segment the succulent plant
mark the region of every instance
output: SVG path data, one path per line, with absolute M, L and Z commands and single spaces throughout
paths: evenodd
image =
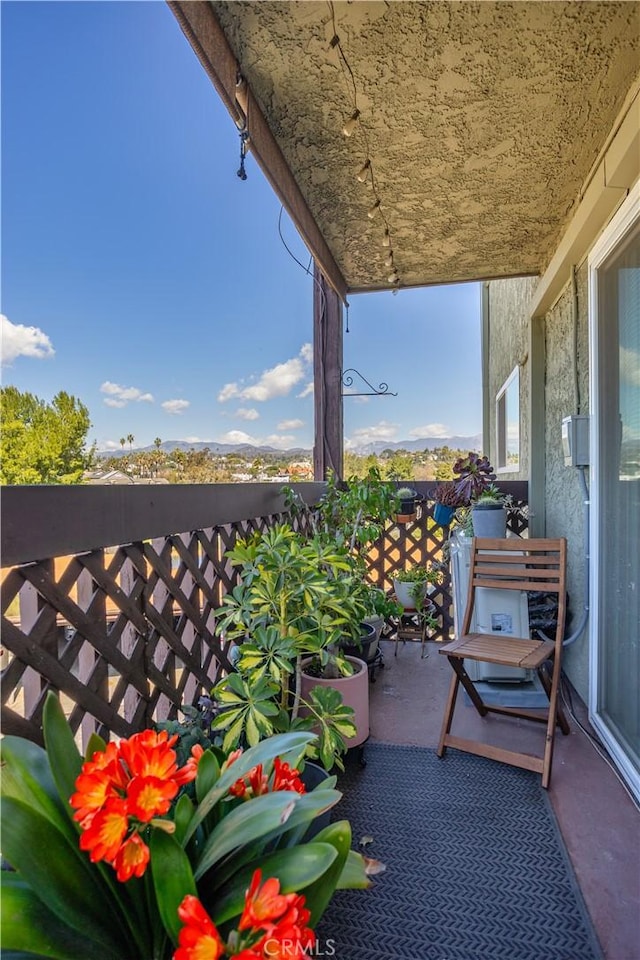
M 488 458 L 475 452 L 471 452 L 457 460 L 453 467 L 453 473 L 458 476 L 453 481 L 456 491 L 462 499 L 466 505 L 477 499 L 492 483 L 496 479 L 496 475 Z

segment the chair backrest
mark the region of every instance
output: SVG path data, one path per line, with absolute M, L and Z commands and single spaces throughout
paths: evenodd
M 563 641 L 566 612 L 566 538 L 500 539 L 474 538 L 472 542 L 469 578 L 469 590 L 462 630 L 463 635 L 468 633 L 474 608 L 476 588 L 505 589 L 532 592 L 558 593 L 558 609 L 555 636 L 556 647 Z

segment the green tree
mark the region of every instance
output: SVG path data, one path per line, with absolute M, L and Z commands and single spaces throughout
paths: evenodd
M 94 449 L 86 450 L 87 434 L 91 425 L 88 410 L 78 399 L 63 391 L 59 392 L 49 404 L 30 393 L 23 393 L 12 385 L 0 389 L 0 415 L 2 422 L 0 480 L 1 484 L 68 484 L 80 482 L 84 471 L 92 465 L 94 458 Z
M 132 445 L 135 439 L 133 434 L 129 433 L 126 439 L 129 444 L 130 452 L 132 451 Z

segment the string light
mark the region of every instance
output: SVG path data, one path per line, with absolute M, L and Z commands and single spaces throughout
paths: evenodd
M 343 127 L 342 132 L 345 137 L 351 137 L 358 123 L 360 115 L 360 111 L 356 108 L 350 117 L 346 122 Z
M 367 159 L 357 174 L 356 178 L 359 182 L 364 183 L 369 177 L 371 169 L 371 163 L 369 159 Z
M 342 127 L 342 134 L 349 139 L 357 128 L 365 149 L 365 160 L 355 176 L 359 183 L 369 183 L 373 193 L 374 201 L 367 211 L 367 219 L 374 220 L 379 214 L 385 227 L 381 245 L 389 250 L 384 262 L 385 267 L 392 269 L 387 282 L 399 287 L 399 276 L 391 246 L 391 234 L 390 227 L 383 209 L 381 196 L 378 191 L 369 146 L 366 125 L 361 120 L 361 112 L 358 106 L 358 91 L 353 71 L 345 55 L 337 29 L 334 6 L 332 0 L 328 0 L 333 32 L 329 45 L 330 49 L 336 51 L 346 84 L 349 88 L 349 93 L 353 109 L 351 114 Z M 397 294 L 397 288 L 392 291 Z

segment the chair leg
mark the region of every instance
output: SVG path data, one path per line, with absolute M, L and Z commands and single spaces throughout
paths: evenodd
M 549 710 L 543 763 L 542 778 L 542 784 L 543 788 L 548 789 L 551 775 L 555 730 L 556 724 L 559 720 L 558 711 L 558 696 L 560 676 L 560 663 L 557 658 L 554 662 L 553 673 L 551 682 Z
M 438 757 L 442 757 L 445 751 L 445 741 L 448 734 L 450 733 L 460 680 L 456 672 L 451 679 L 450 688 L 444 715 L 439 744 L 436 752 Z
M 557 699 L 557 721 L 564 736 L 569 735 L 571 731 L 569 723 L 559 698 Z M 543 665 L 537 672 L 540 680 L 549 700 L 551 699 L 552 682 L 547 673 Z
M 473 704 L 481 717 L 485 717 L 489 711 L 477 691 L 464 666 L 463 660 L 458 657 L 448 657 L 449 661 L 452 667 L 459 678 L 460 682 L 467 693 Z

